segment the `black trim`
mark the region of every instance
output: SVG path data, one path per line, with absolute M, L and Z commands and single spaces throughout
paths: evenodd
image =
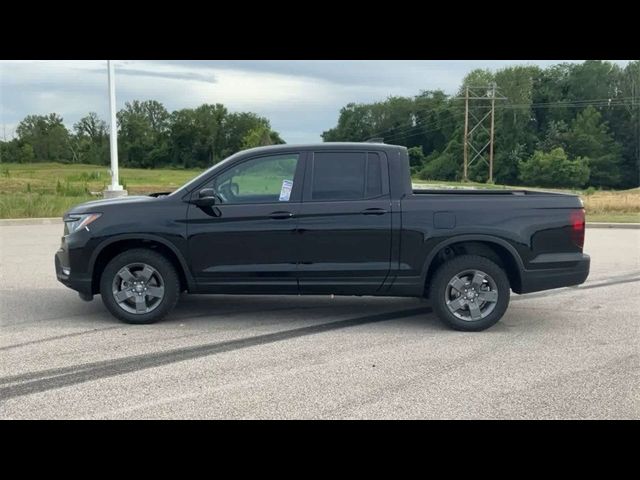
M 579 254 L 581 258 L 571 268 L 567 267 L 564 260 L 557 262 L 559 268 L 555 268 L 535 270 L 524 270 L 521 274 L 521 291 L 516 293 L 529 293 L 563 287 L 578 285 L 584 283 L 589 274 L 590 266 L 590 256 L 585 254 Z
M 133 233 L 129 234 L 124 234 L 109 238 L 98 245 L 92 253 L 88 263 L 88 271 L 91 279 L 92 278 L 96 260 L 102 251 L 108 246 L 120 241 L 133 240 L 145 240 L 158 242 L 167 247 L 175 254 L 182 268 L 186 278 L 189 291 L 193 291 L 196 287 L 196 283 L 186 262 L 180 250 L 167 240 L 159 236 L 151 234 L 144 234 Z
M 444 248 L 452 244 L 465 242 L 476 241 L 486 242 L 495 244 L 505 248 L 511 255 L 516 262 L 518 269 L 518 274 L 521 281 L 523 271 L 525 270 L 523 262 L 517 250 L 508 242 L 500 238 L 486 235 L 467 234 L 469 235 L 457 235 L 449 238 L 436 245 L 430 252 L 425 261 L 421 275 L 421 279 L 423 286 L 426 281 L 426 276 L 433 261 L 439 252 Z

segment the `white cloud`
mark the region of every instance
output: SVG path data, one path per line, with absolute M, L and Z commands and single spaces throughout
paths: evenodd
M 222 103 L 232 111 L 251 111 L 270 118 L 273 127 L 289 142 L 319 141 L 321 132 L 335 125 L 341 107 L 350 102 L 368 102 L 382 100 L 392 95 L 414 95 L 425 89 L 441 89 L 448 93 L 454 93 L 466 73 L 475 68 L 495 69 L 515 64 L 536 64 L 544 67 L 561 61 L 461 61 L 312 61 L 145 61 L 115 61 L 118 109 L 127 101 L 153 99 L 160 101 L 170 110 L 195 107 L 203 103 Z M 107 72 L 106 60 L 63 61 L 0 61 L 0 124 L 7 124 L 7 132 L 27 115 L 55 112 L 61 115 L 69 127 L 89 111 L 95 111 L 104 119 L 108 118 Z M 623 65 L 628 61 L 617 61 Z

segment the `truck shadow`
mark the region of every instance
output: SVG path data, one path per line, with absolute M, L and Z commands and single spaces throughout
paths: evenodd
M 232 321 L 242 323 L 266 325 L 305 321 L 329 321 L 355 315 L 375 314 L 406 309 L 425 308 L 429 306 L 427 302 L 412 298 L 376 297 L 339 297 L 331 298 L 327 296 L 259 296 L 225 295 L 184 295 L 173 312 L 162 323 L 190 322 Z M 431 315 L 422 315 L 419 319 L 436 318 Z
M 332 298 L 328 296 L 210 295 L 182 295 L 174 311 L 157 324 L 142 326 L 132 326 L 122 323 L 107 311 L 98 295 L 90 302 L 81 301 L 75 293 L 57 288 L 39 290 L 41 301 L 26 305 L 21 298 L 0 290 L 0 302 L 3 306 L 0 318 L 0 324 L 5 327 L 47 322 L 48 328 L 85 326 L 89 328 L 117 327 L 128 328 L 174 328 L 177 323 L 205 327 L 215 325 L 221 329 L 231 325 L 235 328 L 243 326 L 258 326 L 262 327 L 280 325 L 285 328 L 293 324 L 298 326 L 338 320 L 350 317 L 416 308 L 427 307 L 428 303 L 419 299 L 387 297 L 353 297 L 349 296 Z M 434 315 L 425 314 L 413 319 L 403 319 L 408 323 L 424 329 L 425 325 L 441 326 Z

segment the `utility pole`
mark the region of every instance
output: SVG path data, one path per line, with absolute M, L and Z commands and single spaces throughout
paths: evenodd
M 6 145 L 6 125 L 3 121 L 3 141 Z M 0 163 L 2 163 L 2 148 L 0 148 Z
M 468 181 L 468 148 L 467 143 L 468 133 L 469 101 L 469 87 L 467 86 L 465 90 L 465 113 L 464 136 L 464 168 L 463 177 L 464 181 Z
M 492 83 L 491 100 L 491 116 L 490 139 L 489 166 L 489 183 L 493 183 L 493 164 L 494 142 L 495 116 L 495 102 L 496 86 L 495 82 Z
M 467 86 L 465 89 L 465 108 L 464 147 L 464 157 L 463 180 L 468 182 L 468 169 L 475 161 L 479 159 L 485 163 L 489 169 L 488 182 L 492 183 L 493 179 L 494 138 L 495 134 L 495 100 L 506 100 L 506 97 L 496 95 L 499 93 L 494 82 L 488 87 L 483 87 Z M 474 132 L 479 129 L 484 130 L 489 136 L 489 141 L 480 147 L 474 144 L 473 139 Z M 470 105 L 470 99 L 476 102 L 476 108 L 483 108 L 482 103 L 486 101 L 490 101 L 490 110 L 486 114 L 479 116 L 475 115 Z M 469 148 L 475 153 L 471 159 L 469 159 Z M 488 162 L 483 154 L 488 149 L 489 157 Z M 474 121 L 474 126 L 469 130 L 470 119 Z M 487 129 L 486 122 L 488 118 L 491 126 Z
M 640 178 L 640 101 L 637 97 L 638 89 L 638 83 L 635 77 L 632 77 L 632 105 L 634 106 L 636 114 L 636 148 L 637 174 Z
M 110 198 L 122 196 L 126 196 L 127 192 L 119 182 L 118 158 L 117 141 L 117 129 L 116 106 L 115 88 L 114 67 L 111 61 L 107 59 L 108 73 L 109 99 L 110 115 L 110 147 L 111 169 L 112 183 L 103 193 L 105 198 Z

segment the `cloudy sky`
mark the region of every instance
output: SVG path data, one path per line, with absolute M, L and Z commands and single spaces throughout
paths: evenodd
M 417 95 L 421 90 L 440 89 L 454 94 L 466 73 L 475 68 L 496 69 L 515 64 L 534 64 L 544 67 L 561 61 L 482 60 L 426 61 L 330 61 L 321 60 L 299 61 L 294 60 L 214 61 L 115 61 L 117 105 L 120 110 L 126 101 L 154 99 L 163 103 L 169 111 L 209 103 L 222 103 L 232 111 L 253 111 L 270 119 L 272 127 L 289 143 L 313 142 L 320 141 L 320 133 L 336 125 L 340 108 L 350 102 L 366 102 L 382 100 L 391 95 Z M 96 111 L 103 119 L 108 120 L 107 61 L 86 61 L 0 61 L 0 136 L 13 137 L 17 123 L 28 114 L 44 114 L 55 112 L 61 115 L 68 127 L 90 111 Z M 616 61 L 624 66 L 628 61 Z

